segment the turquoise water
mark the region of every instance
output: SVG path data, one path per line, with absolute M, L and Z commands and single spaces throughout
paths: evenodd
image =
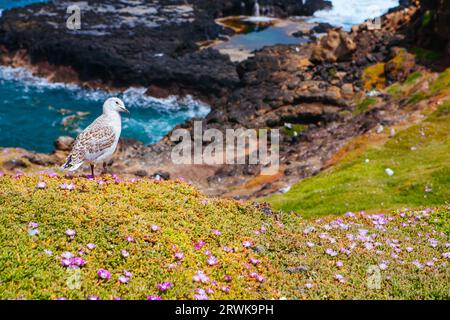
M 132 88 L 121 94 L 113 94 L 99 90 L 87 90 L 74 85 L 54 84 L 49 83 L 43 79 L 34 77 L 26 70 L 0 66 L 0 147 L 21 147 L 40 152 L 51 152 L 53 148 L 53 142 L 58 136 L 65 135 L 75 136 L 94 119 L 101 114 L 103 100 L 114 95 L 121 97 L 131 112 L 130 116 L 124 114 L 122 136 L 134 138 L 147 143 L 154 143 L 161 139 L 178 124 L 194 117 L 205 117 L 211 108 L 187 98 L 182 101 L 174 99 L 156 99 L 144 95 L 145 88 Z M 90 113 L 83 117 L 77 116 L 77 112 Z
M 12 9 L 10 8 L 25 6 L 33 3 L 44 2 L 48 2 L 45 0 L 1 0 L 0 3 L 0 10 L 3 9 Z

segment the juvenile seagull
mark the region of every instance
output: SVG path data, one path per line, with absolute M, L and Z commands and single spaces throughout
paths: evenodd
M 77 136 L 73 147 L 65 163 L 62 168 L 71 171 L 75 171 L 86 162 L 90 164 L 92 176 L 94 178 L 94 164 L 103 162 L 103 169 L 106 173 L 106 161 L 110 159 L 116 149 L 121 132 L 121 119 L 120 112 L 129 112 L 125 107 L 123 101 L 118 98 L 114 97 L 106 100 L 103 105 L 103 114 L 99 117 Z

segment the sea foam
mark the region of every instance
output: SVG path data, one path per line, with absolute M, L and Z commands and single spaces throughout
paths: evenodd
M 356 25 L 362 23 L 368 19 L 373 19 L 382 15 L 390 9 L 399 5 L 399 1 L 397 0 L 332 0 L 333 6 L 331 10 L 325 10 L 317 11 L 311 21 L 316 22 L 325 22 L 337 26 L 342 26 L 345 30 L 349 30 L 352 25 Z

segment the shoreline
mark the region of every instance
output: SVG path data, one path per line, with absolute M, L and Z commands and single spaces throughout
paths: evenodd
M 390 126 L 405 119 L 406 115 L 397 103 L 393 103 L 389 97 L 381 97 L 378 105 L 370 112 L 359 115 L 354 112 L 360 100 L 364 98 L 368 91 L 365 87 L 363 73 L 366 68 L 377 63 L 383 63 L 391 59 L 391 42 L 402 43 L 404 36 L 397 30 L 408 24 L 417 6 L 388 13 L 385 17 L 381 31 L 370 31 L 366 23 L 356 27 L 349 33 L 333 29 L 321 40 L 297 46 L 286 45 L 267 47 L 256 52 L 254 57 L 240 63 L 229 65 L 226 61 L 210 52 L 212 59 L 203 67 L 208 69 L 209 64 L 221 61 L 223 68 L 232 68 L 236 74 L 230 73 L 226 75 L 239 80 L 229 82 L 218 91 L 210 87 L 209 94 L 205 94 L 205 85 L 215 85 L 198 75 L 195 84 L 199 86 L 193 95 L 192 86 L 184 87 L 182 78 L 174 88 L 172 83 L 163 88 L 156 86 L 149 88 L 148 93 L 157 93 L 162 96 L 175 92 L 187 92 L 211 106 L 211 111 L 203 120 L 204 127 L 222 130 L 226 128 L 279 128 L 284 132 L 281 144 L 281 161 L 279 174 L 264 180 L 260 175 L 261 165 L 239 165 L 204 167 L 176 167 L 170 164 L 170 151 L 174 144 L 169 141 L 170 132 L 160 142 L 147 146 L 134 140 L 122 144 L 114 160 L 113 169 L 122 174 L 153 176 L 157 171 L 171 179 L 182 176 L 190 180 L 209 195 L 246 199 L 265 196 L 288 188 L 298 181 L 316 174 L 327 168 L 334 155 L 353 139 L 363 134 L 373 132 L 378 125 Z M 334 51 L 324 44 L 335 36 L 343 50 Z M 173 130 L 180 128 L 192 129 L 192 120 L 176 126 Z M 291 133 L 292 123 L 301 130 Z M 336 55 L 334 62 L 326 60 Z

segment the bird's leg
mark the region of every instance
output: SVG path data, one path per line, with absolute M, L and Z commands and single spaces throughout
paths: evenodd
M 106 162 L 103 162 L 103 170 L 102 174 L 107 174 L 107 166 Z
M 94 171 L 94 164 L 92 164 L 90 165 L 91 169 L 91 173 L 93 180 L 95 178 Z

